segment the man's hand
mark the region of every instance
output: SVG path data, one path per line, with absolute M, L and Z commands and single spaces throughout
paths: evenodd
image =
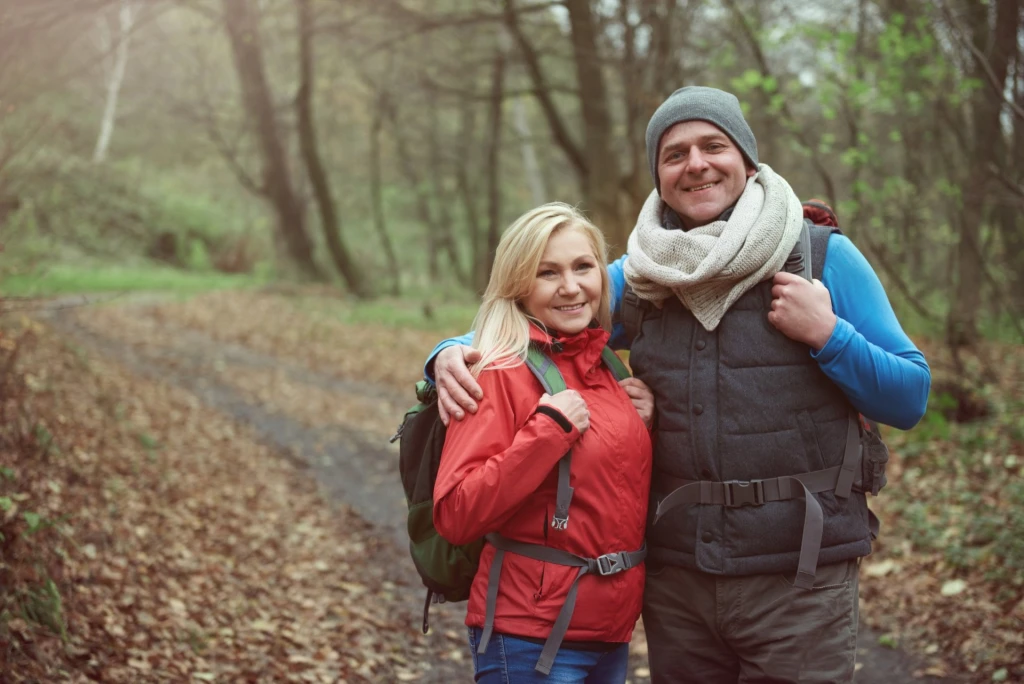
M 439 352 L 434 362 L 434 375 L 439 401 L 439 415 L 444 425 L 448 425 L 452 416 L 460 422 L 464 417 L 464 410 L 474 414 L 478 409 L 474 398 L 478 401 L 483 398 L 482 390 L 467 367 L 481 358 L 481 351 L 465 345 L 454 345 L 446 348 Z
M 774 277 L 772 309 L 768 314 L 768 321 L 786 336 L 796 341 L 806 344 L 816 351 L 822 349 L 830 338 L 836 324 L 837 318 L 833 311 L 830 294 L 823 284 L 818 280 L 811 282 L 797 275 L 786 272 L 779 272 Z
M 543 394 L 539 401 L 539 405 L 549 405 L 560 411 L 577 429 L 581 435 L 589 428 L 590 420 L 590 414 L 584 399 L 576 390 L 565 390 L 554 395 Z
M 619 382 L 620 386 L 625 390 L 631 401 L 648 429 L 652 428 L 654 415 L 654 397 L 652 392 L 647 385 L 638 379 L 633 377 L 623 379 Z

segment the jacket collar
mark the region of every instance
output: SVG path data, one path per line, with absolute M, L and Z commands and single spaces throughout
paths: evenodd
M 565 335 L 545 327 L 540 322 L 530 319 L 530 342 L 539 346 L 548 355 L 555 354 L 572 358 L 573 364 L 582 375 L 600 362 L 600 356 L 610 337 L 609 332 L 600 327 L 595 320 L 581 332 L 571 335 Z

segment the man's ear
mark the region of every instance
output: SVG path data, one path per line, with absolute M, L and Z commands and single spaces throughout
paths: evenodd
M 746 163 L 746 177 L 749 178 L 757 173 L 757 169 L 753 167 L 748 163 Z

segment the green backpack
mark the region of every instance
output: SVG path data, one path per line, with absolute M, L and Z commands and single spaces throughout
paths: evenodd
M 423 632 L 428 633 L 428 616 L 431 603 L 467 601 L 484 543 L 482 539 L 463 545 L 451 544 L 438 533 L 433 524 L 433 493 L 447 430 L 439 416 L 436 388 L 424 380 L 416 384 L 417 404 L 407 411 L 391 443 L 400 440 L 399 467 L 408 506 L 407 527 L 410 541 L 409 546 L 413 562 L 427 590 L 423 613 Z M 537 345 L 530 345 L 525 363 L 546 393 L 552 395 L 566 389 L 564 379 L 553 361 Z M 572 492 L 569 482 L 571 450 L 559 461 L 559 481 L 552 527 L 566 529 Z M 607 347 L 602 351 L 602 360 L 618 381 L 630 376 L 629 371 L 611 348 Z

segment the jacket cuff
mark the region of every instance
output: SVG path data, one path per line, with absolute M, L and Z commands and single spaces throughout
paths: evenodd
M 852 325 L 847 321 L 841 318 L 837 317 L 836 324 L 829 339 L 823 347 L 819 350 L 811 350 L 811 356 L 820 364 L 824 365 L 834 360 L 847 345 L 856 332 Z
M 541 421 L 553 423 L 557 428 L 557 438 L 562 442 L 564 447 L 568 448 L 580 438 L 581 434 L 574 424 L 568 419 L 566 415 L 553 406 L 545 404 L 539 405 L 535 411 L 534 415 L 546 416 L 546 418 L 540 418 Z
M 574 427 L 572 423 L 559 411 L 555 408 L 549 405 L 541 405 L 536 409 L 535 413 L 549 416 L 558 424 L 565 433 L 571 433 Z

